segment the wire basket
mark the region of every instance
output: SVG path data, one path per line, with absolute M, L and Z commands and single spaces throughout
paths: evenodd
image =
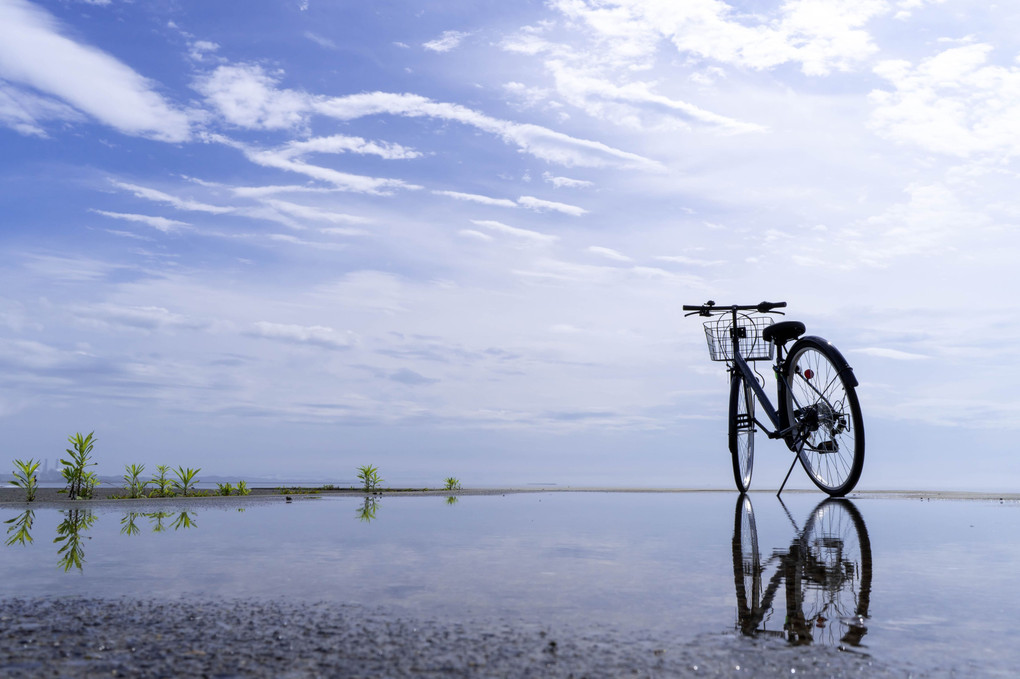
M 773 323 L 773 318 L 766 316 L 754 316 L 740 313 L 737 318 L 736 329 L 740 354 L 745 361 L 772 360 L 774 345 L 772 341 L 766 341 L 761 337 L 764 330 Z M 733 361 L 733 333 L 734 327 L 732 317 L 727 314 L 704 323 L 704 327 L 711 360 L 716 361 Z

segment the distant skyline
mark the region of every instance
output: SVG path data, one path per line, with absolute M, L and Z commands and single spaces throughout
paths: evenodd
M 859 488 L 1014 490 L 1020 487 L 1017 290 L 1020 93 L 1020 7 L 949 0 L 789 0 L 783 3 L 655 0 L 443 1 L 341 3 L 311 0 L 170 3 L 117 0 L 0 0 L 0 417 L 6 458 L 55 458 L 73 431 L 95 431 L 100 474 L 117 475 L 127 463 L 199 466 L 208 474 L 349 480 L 358 465 L 372 463 L 393 483 L 437 483 L 450 474 L 470 485 L 557 484 L 732 488 L 725 434 L 727 383 L 723 365 L 709 361 L 699 321 L 682 316 L 683 303 L 787 301 L 789 314 L 841 348 L 857 372 L 868 454 Z M 761 438 L 752 488 L 778 487 L 789 455 L 781 445 Z

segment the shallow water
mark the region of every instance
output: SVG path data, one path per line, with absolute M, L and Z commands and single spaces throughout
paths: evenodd
M 968 673 L 1012 675 L 1020 657 L 1014 634 L 1020 589 L 1014 566 L 1020 562 L 1020 504 L 982 501 L 927 501 L 890 498 L 822 503 L 820 494 L 788 494 L 782 504 L 771 494 L 752 494 L 745 501 L 730 493 L 615 493 L 556 492 L 459 497 L 383 497 L 373 503 L 350 497 L 297 497 L 293 503 L 261 502 L 173 510 L 171 505 L 97 505 L 91 510 L 36 509 L 31 516 L 11 508 L 0 509 L 8 544 L 0 548 L 0 597 L 38 596 L 279 598 L 379 605 L 427 617 L 502 618 L 539 623 L 600 626 L 685 641 L 705 634 L 752 635 L 786 643 L 828 645 L 923 669 L 954 667 Z

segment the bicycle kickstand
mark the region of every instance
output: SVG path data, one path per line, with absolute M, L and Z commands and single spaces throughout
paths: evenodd
M 799 458 L 795 455 L 792 463 L 780 488 L 777 493 L 777 497 L 780 497 L 783 490 Z

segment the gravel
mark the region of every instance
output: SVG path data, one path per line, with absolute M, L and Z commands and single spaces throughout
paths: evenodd
M 499 620 L 473 621 L 413 619 L 391 611 L 348 605 L 271 601 L 185 600 L 163 601 L 33 598 L 0 600 L 0 675 L 12 679 L 24 677 L 492 677 L 822 677 L 928 677 L 912 668 L 886 666 L 864 655 L 819 647 L 794 647 L 775 640 L 743 638 L 728 634 L 706 635 L 693 640 L 651 639 L 634 632 L 591 627 L 559 628 Z

